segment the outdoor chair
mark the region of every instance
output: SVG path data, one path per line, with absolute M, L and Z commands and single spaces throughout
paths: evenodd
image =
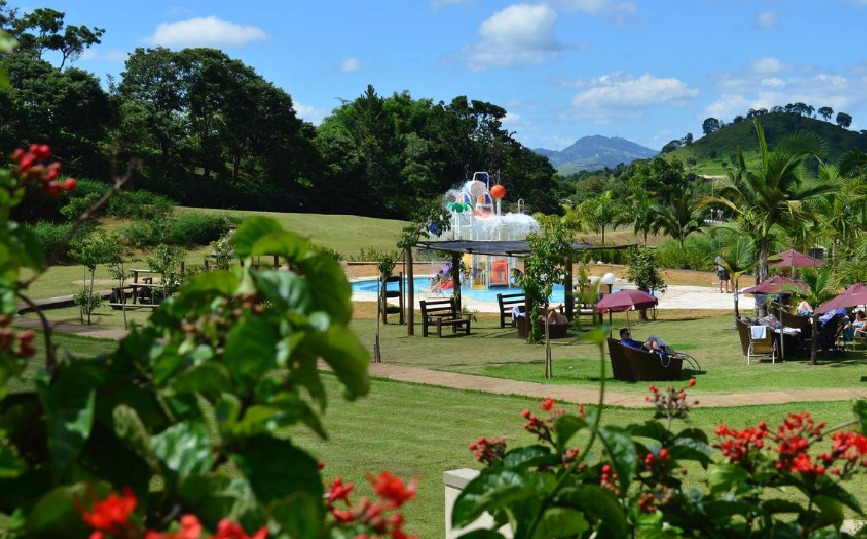
M 841 319 L 846 316 L 842 314 L 836 314 L 821 326 L 816 337 L 816 348 L 822 351 L 822 357 L 825 359 L 830 351 L 837 356 L 842 357 L 846 350 L 839 345 L 839 338 L 845 326 L 841 324 Z
M 773 336 L 773 333 L 770 327 L 762 325 L 749 326 L 749 345 L 747 353 L 747 364 L 750 365 L 751 359 L 754 358 L 771 357 L 772 363 L 775 363 L 777 351 L 776 341 Z

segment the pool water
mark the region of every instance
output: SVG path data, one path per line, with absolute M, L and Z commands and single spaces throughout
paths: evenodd
M 462 286 L 461 290 L 462 296 L 478 301 L 489 302 L 496 303 L 498 293 L 518 293 L 524 291 L 519 287 L 515 286 L 509 287 L 498 287 L 487 289 L 476 289 L 466 286 Z M 361 292 L 376 293 L 377 289 L 377 281 L 373 279 L 352 282 L 352 292 Z M 426 277 L 418 277 L 413 280 L 414 291 L 416 295 L 434 295 L 435 293 L 430 291 L 430 279 Z M 564 289 L 562 285 L 554 285 L 553 291 L 550 301 L 557 302 L 562 302 L 564 295 Z M 398 282 L 392 282 L 388 284 L 388 290 L 398 290 Z M 452 294 L 449 288 L 448 290 L 443 290 L 443 294 L 448 295 Z

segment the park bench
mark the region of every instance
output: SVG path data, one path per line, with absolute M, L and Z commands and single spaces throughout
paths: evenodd
M 509 326 L 515 327 L 515 321 L 512 315 L 514 306 L 524 307 L 527 298 L 523 292 L 519 292 L 515 293 L 497 293 L 497 299 L 499 304 L 500 314 L 500 320 L 501 328 L 507 328 L 507 319 L 510 320 Z
M 135 282 L 121 287 L 113 287 L 109 300 L 108 306 L 114 310 L 147 308 L 154 309 L 159 306 L 159 301 L 155 301 L 156 297 L 155 290 L 159 285 L 155 285 L 150 282 Z M 144 279 L 150 281 L 149 277 Z
M 431 299 L 424 301 L 420 301 L 423 336 L 428 336 L 430 327 L 435 325 L 438 337 L 442 337 L 442 327 L 451 327 L 453 333 L 456 333 L 458 328 L 465 328 L 466 334 L 470 334 L 471 326 L 471 319 L 469 314 L 465 315 L 460 315 L 457 311 L 456 304 L 453 297 L 439 299 Z

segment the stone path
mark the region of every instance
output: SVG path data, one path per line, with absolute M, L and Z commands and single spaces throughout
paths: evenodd
M 562 402 L 579 403 L 594 403 L 598 401 L 598 392 L 596 388 L 546 384 L 433 370 L 407 366 L 379 363 L 371 363 L 369 370 L 370 376 L 399 381 L 479 391 L 495 394 L 516 395 L 541 399 L 549 397 Z M 847 401 L 855 399 L 867 399 L 867 388 L 857 388 L 792 389 L 767 392 L 720 394 L 703 394 L 696 387 L 689 392 L 690 398 L 698 400 L 703 407 L 722 407 L 826 401 Z M 58 323 L 53 326 L 55 332 L 118 340 L 126 335 L 126 331 L 74 324 Z M 635 394 L 606 390 L 605 404 L 626 407 L 647 407 L 652 405 L 645 400 L 646 393 Z M 16 317 L 14 326 L 40 328 L 39 320 L 32 318 Z M 666 386 L 667 382 L 658 382 L 658 386 Z

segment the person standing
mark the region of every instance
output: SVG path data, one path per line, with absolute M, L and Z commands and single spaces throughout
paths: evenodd
M 717 256 L 715 260 L 717 267 L 717 274 L 719 282 L 719 292 L 722 293 L 727 292 L 731 292 L 730 286 L 731 280 L 729 273 L 725 266 L 723 264 L 723 260 L 721 256 Z

